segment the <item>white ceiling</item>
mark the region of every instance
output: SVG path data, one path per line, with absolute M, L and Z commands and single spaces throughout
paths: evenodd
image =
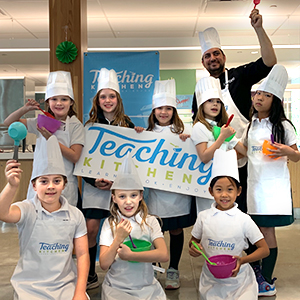
M 258 45 L 257 38 L 248 17 L 253 7 L 253 0 L 150 0 L 87 0 L 88 14 L 88 48 L 151 47 L 155 50 L 162 47 L 177 47 L 192 46 L 197 50 L 160 50 L 160 69 L 199 69 L 203 68 L 200 61 L 201 53 L 199 47 L 198 32 L 208 27 L 213 26 L 217 28 L 223 46 L 245 46 Z M 49 48 L 49 31 L 48 0 L 0 0 L 0 48 Z M 300 0 L 262 0 L 257 7 L 263 16 L 264 27 L 274 45 L 280 46 L 275 49 L 279 64 L 285 64 L 291 77 L 300 77 Z M 45 86 L 49 68 L 49 52 L 8 52 L 0 49 L 0 76 L 25 76 L 34 80 L 37 86 Z M 254 49 L 232 50 L 225 49 L 227 60 L 226 66 L 231 67 L 257 59 L 259 54 L 250 54 Z M 297 49 L 281 49 L 282 45 L 287 46 L 298 45 Z

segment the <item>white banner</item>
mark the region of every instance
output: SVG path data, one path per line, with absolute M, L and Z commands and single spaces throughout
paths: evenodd
M 208 198 L 212 198 L 208 191 L 211 174 L 212 161 L 206 164 L 200 161 L 197 154 L 196 149 L 192 141 L 188 139 L 184 142 L 180 140 L 179 136 L 171 135 L 164 136 L 163 134 L 145 131 L 141 133 L 136 133 L 135 129 L 99 124 L 94 124 L 85 126 L 85 144 L 80 158 L 75 167 L 74 174 L 79 176 L 97 178 L 106 178 L 112 181 L 115 179 L 118 169 L 127 153 L 130 152 L 139 174 L 144 187 L 147 187 Z

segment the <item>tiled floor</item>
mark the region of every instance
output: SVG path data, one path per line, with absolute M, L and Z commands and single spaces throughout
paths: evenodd
M 276 287 L 278 292 L 276 297 L 261 298 L 259 299 L 280 300 L 300 300 L 300 294 L 300 220 L 297 220 L 293 225 L 286 227 L 277 229 L 277 233 L 279 248 L 279 256 L 274 274 L 278 279 L 276 282 Z M 9 280 L 17 263 L 18 257 L 18 243 L 17 232 L 15 226 L 0 222 L 0 300 L 8 300 L 12 299 L 12 288 Z M 203 258 L 193 258 L 189 256 L 187 242 L 189 241 L 191 228 L 185 229 L 185 244 L 182 257 L 179 268 L 180 270 L 181 288 L 175 291 L 167 291 L 167 295 L 168 299 L 188 300 L 196 300 L 198 284 Z M 100 288 L 88 291 L 92 300 L 100 300 Z M 101 282 L 105 274 L 97 265 L 97 272 Z M 160 274 L 159 279 L 164 285 L 164 275 Z M 166 234 L 166 239 L 168 243 L 168 234 Z M 162 266 L 167 268 L 167 263 Z

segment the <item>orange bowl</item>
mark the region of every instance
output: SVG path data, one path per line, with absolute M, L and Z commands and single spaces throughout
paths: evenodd
M 277 148 L 271 145 L 271 142 L 267 140 L 264 140 L 264 142 L 262 146 L 262 150 L 263 154 L 268 155 L 274 153 L 270 151 L 267 149 L 271 149 L 276 150 Z

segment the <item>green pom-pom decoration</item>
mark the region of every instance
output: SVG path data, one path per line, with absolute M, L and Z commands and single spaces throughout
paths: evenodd
M 57 46 L 56 51 L 56 56 L 59 61 L 63 63 L 69 63 L 75 60 L 77 56 L 78 51 L 77 48 L 74 43 L 73 43 L 69 41 L 64 41 Z

